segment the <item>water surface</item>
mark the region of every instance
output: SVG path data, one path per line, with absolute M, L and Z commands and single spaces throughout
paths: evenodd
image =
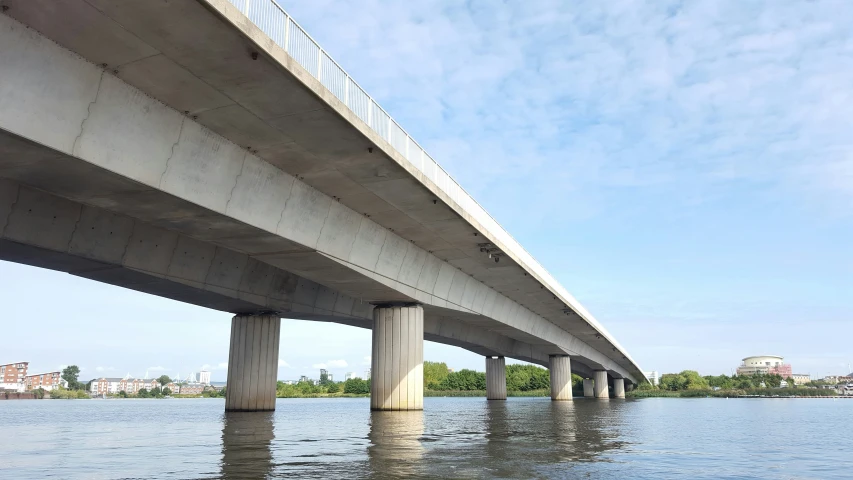
M 279 399 L 275 413 L 224 413 L 222 399 L 21 400 L 0 402 L 0 478 L 64 478 L 97 479 L 160 478 L 180 479 L 319 478 L 714 478 L 850 478 L 853 470 L 853 401 L 824 399 L 659 399 L 557 402 L 534 398 L 512 398 L 505 402 L 491 402 L 478 398 L 425 398 L 425 412 L 370 412 L 368 398 L 343 399 Z

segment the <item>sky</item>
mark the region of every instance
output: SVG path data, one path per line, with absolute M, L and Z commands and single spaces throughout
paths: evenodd
M 819 376 L 848 373 L 853 360 L 853 91 L 853 5 L 845 1 L 522 1 L 482 2 L 440 1 L 280 1 L 281 5 L 479 202 L 613 334 L 643 369 L 669 372 L 691 369 L 704 374 L 731 373 L 745 356 L 760 354 L 783 355 L 796 372 Z M 214 380 L 225 380 L 231 315 L 34 268 L 0 262 L 0 292 L 5 318 L 0 363 L 30 360 L 32 372 L 74 363 L 83 368 L 81 379 L 102 375 L 186 374 L 211 368 Z M 283 325 L 279 379 L 315 376 L 324 365 L 339 379 L 349 370 L 361 375 L 369 365 L 370 331 L 339 325 L 285 319 Z M 426 342 L 425 360 L 444 361 L 451 367 L 484 370 L 483 358 L 460 349 Z

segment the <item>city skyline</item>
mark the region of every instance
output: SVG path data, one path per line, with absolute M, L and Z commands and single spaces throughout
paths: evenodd
M 666 2 L 630 6 L 593 2 L 565 10 L 546 1 L 488 7 L 429 3 L 383 6 L 328 0 L 287 5 L 288 11 L 557 279 L 612 333 L 643 369 L 666 373 L 691 368 L 703 374 L 730 373 L 743 356 L 759 353 L 785 356 L 798 372 L 820 376 L 849 373 L 853 280 L 851 209 L 853 205 L 853 141 L 846 132 L 853 100 L 842 93 L 853 78 L 852 34 L 845 27 L 853 12 L 813 4 L 687 5 Z M 82 377 L 163 367 L 183 374 L 209 364 L 216 380 L 224 379 L 230 315 L 21 265 L 0 263 L 0 289 L 7 316 L 5 334 L 16 340 L 3 347 L 9 362 L 30 357 L 34 371 L 50 371 L 70 361 L 84 368 Z M 279 378 L 298 377 L 325 363 L 338 379 L 349 369 L 360 372 L 371 347 L 369 330 L 288 319 L 282 325 Z M 483 358 L 460 349 L 426 342 L 424 359 L 482 371 Z

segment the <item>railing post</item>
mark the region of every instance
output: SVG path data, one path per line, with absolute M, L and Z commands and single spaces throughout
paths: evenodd
M 249 17 L 249 8 L 251 1 L 252 0 L 245 0 L 244 12 L 243 12 L 245 16 Z
M 285 14 L 285 29 L 284 48 L 285 52 L 289 53 L 289 40 L 290 26 L 291 20 L 289 16 L 290 15 Z
M 350 108 L 349 101 L 349 87 L 350 81 L 349 76 L 345 74 L 344 80 L 345 84 L 344 101 L 346 106 Z M 342 68 L 341 71 L 343 71 Z M 352 110 L 352 108 L 349 109 Z
M 321 81 L 322 84 L 321 76 L 322 66 L 322 60 L 324 53 L 322 48 L 319 48 L 319 44 L 318 47 L 319 51 L 318 58 L 318 66 L 317 79 Z

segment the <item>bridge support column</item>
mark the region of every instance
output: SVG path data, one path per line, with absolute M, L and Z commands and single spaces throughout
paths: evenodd
M 592 398 L 594 394 L 593 384 L 593 380 L 591 379 L 584 379 L 583 382 L 583 387 L 584 397 L 588 398 Z
M 488 400 L 506 400 L 507 397 L 506 382 L 505 357 L 501 356 L 496 357 L 486 357 L 486 387 Z
M 551 389 L 551 399 L 554 401 L 572 401 L 571 361 L 569 355 L 549 355 L 549 362 Z
M 371 364 L 371 410 L 423 410 L 423 308 L 419 305 L 377 305 L 373 311 L 374 316 Z
M 625 398 L 625 390 L 624 379 L 620 378 L 614 378 L 613 382 L 613 386 L 614 398 Z
M 276 315 L 238 315 L 233 317 L 232 324 L 227 378 L 225 411 L 274 411 L 275 407 L 280 330 L 281 319 Z
M 609 394 L 607 372 L 604 370 L 598 370 L 593 372 L 594 386 L 594 397 L 598 399 L 609 399 Z

